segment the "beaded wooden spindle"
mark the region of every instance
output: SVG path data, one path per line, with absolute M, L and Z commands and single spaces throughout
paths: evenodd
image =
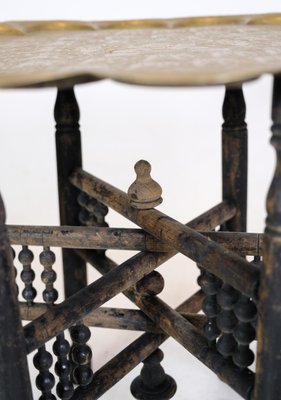
M 71 349 L 71 359 L 74 364 L 72 374 L 72 378 L 73 382 L 83 388 L 90 384 L 93 378 L 93 372 L 91 366 L 92 353 L 91 349 L 87 344 L 91 336 L 91 333 L 89 328 L 83 324 L 77 324 L 70 329 L 70 333 L 71 337 L 73 343 Z
M 173 378 L 166 374 L 161 364 L 164 356 L 163 352 L 159 348 L 143 361 L 143 367 L 139 376 L 132 381 L 131 388 L 131 392 L 136 399 L 143 400 L 167 400 L 172 398 L 176 391 L 177 386 L 175 381 Z M 156 271 L 154 271 L 136 283 L 136 290 L 142 295 L 150 296 L 154 296 L 160 293 L 164 287 L 164 278 Z
M 234 363 L 239 367 L 243 369 L 249 366 L 253 363 L 255 357 L 253 351 L 249 348 L 249 344 L 254 340 L 256 336 L 256 332 L 253 323 L 255 321 L 257 313 L 257 309 L 255 305 L 252 300 L 245 296 L 241 294 L 239 299 L 234 308 L 234 312 L 237 319 L 238 319 L 238 323 L 234 330 L 233 334 L 238 344 L 237 348 L 232 357 Z
M 249 366 L 254 362 L 255 356 L 253 351 L 249 347 L 250 343 L 256 338 L 257 310 L 257 308 L 253 300 L 241 294 L 238 301 L 234 307 L 234 312 L 237 319 L 238 323 L 233 332 L 235 338 L 238 344 L 237 348 L 232 357 L 234 363 L 239 367 L 243 369 Z M 261 268 L 261 256 L 255 256 L 252 263 Z
M 71 360 L 74 364 L 73 365 L 72 379 L 74 383 L 79 385 L 82 387 L 86 386 L 91 383 L 93 376 L 93 372 L 91 368 L 92 350 L 87 344 L 91 337 L 91 331 L 87 326 L 81 323 L 75 326 L 70 329 L 71 338 L 73 342 L 70 352 L 71 356 Z M 93 198 L 92 198 L 85 193 L 81 192 L 78 197 L 77 201 L 81 208 L 79 215 L 79 220 L 82 225 L 89 226 L 107 227 L 108 225 L 104 219 L 108 212 L 108 208 Z M 101 250 L 96 252 L 100 255 L 105 254 L 105 251 Z
M 54 287 L 54 283 L 57 277 L 56 272 L 52 269 L 56 259 L 54 252 L 48 247 L 44 247 L 43 252 L 40 253 L 40 262 L 44 269 L 41 275 L 42 282 L 45 284 L 45 288 L 43 292 L 43 299 L 45 303 L 51 306 L 57 300 L 58 296 L 58 292 Z
M 33 252 L 26 246 L 23 246 L 18 256 L 19 262 L 23 265 L 23 269 L 20 276 L 22 281 L 23 281 L 25 286 L 22 292 L 22 296 L 26 301 L 29 306 L 31 306 L 37 294 L 36 290 L 33 286 L 33 282 L 35 278 L 35 274 L 31 266 L 32 262 L 33 262 L 34 258 Z
M 198 283 L 206 296 L 203 302 L 202 309 L 208 318 L 207 322 L 204 327 L 204 333 L 208 341 L 209 347 L 214 348 L 216 347 L 216 340 L 219 336 L 221 332 L 217 326 L 216 319 L 220 311 L 220 307 L 217 301 L 216 296 L 222 285 L 221 280 L 214 275 L 201 268 L 200 269 L 201 273 L 198 279 Z
M 39 400 L 53 400 L 57 398 L 52 394 L 52 390 L 55 384 L 55 379 L 53 374 L 49 370 L 51 367 L 53 362 L 53 358 L 50 352 L 47 351 L 45 344 L 39 348 L 37 354 L 34 356 L 33 360 L 35 368 L 39 371 L 39 373 L 36 379 L 36 387 L 43 393 Z M 55 301 L 57 300 L 58 296 L 56 289 L 54 289 L 53 285 L 56 279 L 56 274 L 52 267 L 55 261 L 55 255 L 48 247 L 44 247 L 43 252 L 40 253 L 40 263 L 44 266 L 44 270 L 41 275 L 41 279 L 45 285 L 45 288 L 43 292 L 43 299 L 47 305 L 52 306 Z
M 237 347 L 237 343 L 233 335 L 233 332 L 238 322 L 233 310 L 235 305 L 237 302 L 239 297 L 239 293 L 234 288 L 227 284 L 224 284 L 217 294 L 217 301 L 221 309 L 221 310 L 216 319 L 217 325 L 221 332 L 222 333 L 217 342 L 217 349 L 222 356 L 226 358 L 233 356 L 235 351 Z
M 63 400 L 70 400 L 74 392 L 74 388 L 70 378 L 71 372 L 71 364 L 68 358 L 70 351 L 70 346 L 69 342 L 65 338 L 63 333 L 59 334 L 56 339 L 53 345 L 53 352 L 57 357 L 57 361 L 55 365 L 55 371 L 58 377 L 59 377 L 59 381 L 57 385 L 56 390 L 58 397 Z
M 56 400 L 56 397 L 52 394 L 52 390 L 55 384 L 55 379 L 53 374 L 49 370 L 51 367 L 53 362 L 53 358 L 50 352 L 47 351 L 45 346 L 41 346 L 38 350 L 33 359 L 34 367 L 40 372 L 36 378 L 36 385 L 38 389 L 43 393 L 38 400 Z
M 63 333 L 62 333 L 56 337 L 53 347 L 53 352 L 57 357 L 57 361 L 55 365 L 55 371 L 59 378 L 59 381 L 57 385 L 56 390 L 58 397 L 64 400 L 68 400 L 72 397 L 74 390 L 73 385 L 70 379 L 71 367 L 68 357 L 70 346 Z M 49 247 L 45 247 L 43 251 L 40 255 L 40 262 L 43 266 L 44 270 L 40 276 L 46 287 L 43 293 L 43 299 L 50 307 L 54 304 L 58 297 L 58 292 L 54 287 L 54 283 L 56 279 L 56 272 L 52 269 L 55 262 L 55 255 L 53 251 L 51 251 Z

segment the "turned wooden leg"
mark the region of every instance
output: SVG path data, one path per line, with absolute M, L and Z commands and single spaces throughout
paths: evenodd
M 57 161 L 58 185 L 60 213 L 60 217 L 61 225 L 80 225 L 78 216 L 80 209 L 77 200 L 79 194 L 79 190 L 72 186 L 69 181 L 69 177 L 76 167 L 82 167 L 81 142 L 79 127 L 79 110 L 73 88 L 69 89 L 60 89 L 58 90 L 54 113 L 56 122 L 56 139 Z M 75 252 L 70 249 L 63 249 L 63 256 L 64 280 L 66 299 L 87 285 L 86 268 L 86 264 Z
M 256 381 L 254 395 L 254 400 L 271 400 L 281 398 L 281 289 L 281 184 L 281 75 L 274 77 L 272 116 L 273 123 L 272 130 L 273 135 L 271 142 L 275 149 L 277 154 L 277 163 L 274 176 L 269 191 L 267 199 L 267 210 L 268 216 L 266 222 L 266 227 L 264 237 L 264 255 L 263 266 L 261 272 L 261 280 L 259 296 L 258 348 L 258 353 L 256 377 Z
M 82 225 L 79 216 L 80 212 L 79 197 L 80 191 L 70 184 L 69 178 L 72 172 L 77 168 L 82 166 L 81 137 L 79 127 L 80 112 L 73 88 L 58 90 L 54 113 L 56 122 L 56 139 L 57 161 L 58 185 L 61 225 Z M 93 374 L 90 363 L 92 356 L 91 348 L 86 344 L 91 335 L 90 329 L 82 323 L 70 328 L 71 338 L 73 343 L 70 350 L 72 366 L 72 379 L 75 384 L 79 384 L 83 387 L 89 384 L 92 380 Z M 65 297 L 68 298 L 87 285 L 86 263 L 72 249 L 62 249 L 64 278 Z
M 27 363 L 26 350 L 23 332 L 19 314 L 19 309 L 17 297 L 17 289 L 15 281 L 15 273 L 12 260 L 12 251 L 9 244 L 5 227 L 5 212 L 2 200 L 0 195 L 0 333 L 0 400 L 13 400 L 17 399 L 26 400 L 32 400 L 32 395 Z
M 223 114 L 224 122 L 222 128 L 222 146 L 223 186 L 223 200 L 228 200 L 233 202 L 236 207 L 236 215 L 225 223 L 225 230 L 242 232 L 246 231 L 247 215 L 247 126 L 245 122 L 246 107 L 242 89 L 242 87 L 226 87 L 225 96 L 223 106 Z
M 231 201 L 235 204 L 236 210 L 236 214 L 233 218 L 226 222 L 223 228 L 228 231 L 245 232 L 247 223 L 247 146 L 247 126 L 245 121 L 246 109 L 242 86 L 237 86 L 233 87 L 226 87 L 225 97 L 223 107 L 223 114 L 224 120 L 222 132 L 223 164 L 223 199 Z M 250 342 L 255 338 L 255 331 L 251 324 L 256 315 L 256 308 L 250 299 L 240 293 L 228 284 L 224 284 L 218 294 L 217 299 L 221 311 L 217 318 L 217 324 L 222 333 L 217 344 L 218 351 L 226 358 L 231 357 L 233 362 L 242 370 L 252 364 L 254 360 L 254 355 L 249 346 Z

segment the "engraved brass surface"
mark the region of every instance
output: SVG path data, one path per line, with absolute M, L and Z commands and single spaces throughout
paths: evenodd
M 52 86 L 71 86 L 75 84 L 109 78 L 114 80 L 133 84 L 163 86 L 195 86 L 236 83 L 256 78 L 265 73 L 281 73 L 281 14 L 187 18 L 148 20 L 83 22 L 79 21 L 19 21 L 0 23 L 0 88 Z

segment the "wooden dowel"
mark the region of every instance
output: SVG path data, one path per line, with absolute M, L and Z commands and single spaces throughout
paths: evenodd
M 73 397 L 73 400 L 94 400 L 100 398 L 103 394 L 117 383 L 140 363 L 145 359 L 163 343 L 169 336 L 165 334 L 159 334 L 145 333 L 134 341 L 128 347 L 124 349 L 107 363 L 103 366 L 94 374 L 93 381 L 86 390 L 77 388 Z M 177 308 L 178 312 L 180 310 L 191 313 L 196 313 L 201 310 L 202 303 L 204 295 L 202 291 L 200 289 Z
M 139 229 L 130 229 L 114 228 L 96 227 L 84 226 L 86 227 L 66 226 L 24 226 L 11 225 L 7 226 L 9 238 L 12 244 L 17 245 L 27 245 L 57 247 L 65 248 L 96 249 L 115 249 L 163 252 L 172 250 L 166 244 L 162 243 L 151 235 Z
M 80 168 L 71 176 L 71 181 L 75 186 L 89 195 L 104 203 L 137 224 L 160 240 L 175 248 L 180 252 L 193 260 L 218 277 L 249 297 L 257 299 L 257 295 L 259 279 L 259 270 L 254 266 L 238 255 L 224 248 L 220 245 L 210 240 L 189 227 L 184 225 L 155 209 L 141 210 L 135 209 L 130 206 L 128 197 L 125 193 L 103 181 L 87 173 Z
M 153 333 L 163 333 L 161 329 L 146 316 L 142 311 L 120 308 L 100 307 L 92 312 L 82 319 L 82 322 L 89 327 L 129 330 L 150 332 Z M 49 309 L 45 303 L 35 303 L 31 306 L 28 306 L 24 301 L 19 304 L 20 308 L 20 316 L 22 320 L 31 321 L 39 317 Z M 203 315 L 186 313 L 182 311 L 181 315 L 188 320 L 200 330 L 206 322 L 206 317 Z
M 208 231 L 213 230 L 222 223 L 227 221 L 231 219 L 236 213 L 236 208 L 233 202 L 227 201 L 222 201 L 210 209 L 196 217 L 186 224 L 190 227 L 199 231 Z
M 201 232 L 201 233 L 217 243 L 230 250 L 243 256 L 249 255 L 254 256 L 263 256 L 263 234 L 255 233 L 233 232 L 226 232 L 220 231 L 218 232 Z
M 98 227 L 54 226 L 29 226 L 9 225 L 7 227 L 9 239 L 12 245 L 43 246 L 82 249 L 109 249 L 132 250 L 156 252 L 167 252 L 173 249 L 151 235 L 140 229 L 127 229 Z M 251 255 L 253 256 L 262 255 L 263 234 L 234 232 L 203 232 L 200 233 L 226 248 L 242 255 Z
M 192 296 L 181 303 L 176 309 L 178 312 L 185 313 L 198 313 L 202 308 L 202 304 L 205 298 L 205 295 L 201 289 L 200 289 Z
M 92 312 L 82 319 L 82 322 L 86 325 L 90 327 L 110 328 L 114 329 L 131 330 L 152 332 L 157 333 L 161 333 L 161 330 L 142 312 L 138 310 L 132 310 L 120 308 L 116 308 L 100 307 Z M 32 321 L 40 316 L 48 310 L 48 307 L 43 303 L 35 303 L 31 306 L 29 306 L 25 303 L 20 303 L 20 313 L 21 319 L 28 321 Z

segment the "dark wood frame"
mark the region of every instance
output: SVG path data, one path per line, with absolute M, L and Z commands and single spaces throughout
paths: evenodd
M 241 86 L 227 86 L 223 108 L 224 121 L 222 135 L 223 196 L 222 203 L 185 225 L 154 209 L 139 209 L 132 207 L 129 195 L 82 170 L 81 141 L 79 127 L 79 111 L 73 88 L 58 90 L 55 109 L 58 180 L 61 227 L 33 227 L 5 226 L 5 215 L 3 203 L 0 198 L 0 334 L 0 400 L 21 398 L 27 400 L 32 398 L 26 355 L 39 348 L 52 338 L 79 322 L 92 326 L 140 330 L 146 332 L 95 373 L 91 384 L 86 389 L 76 388 L 72 399 L 97 399 L 140 362 L 144 360 L 170 336 L 174 338 L 215 373 L 245 399 L 258 400 L 271 400 L 281 398 L 280 373 L 281 369 L 280 344 L 281 318 L 280 313 L 281 255 L 281 76 L 274 76 L 272 116 L 272 142 L 277 152 L 277 166 L 267 199 L 268 216 L 264 235 L 246 233 L 247 197 L 247 129 L 245 121 L 245 103 Z M 201 309 L 204 295 L 201 290 L 175 310 L 155 295 L 150 297 L 137 283 L 178 251 L 192 259 L 205 269 L 242 294 L 255 301 L 259 310 L 257 367 L 256 375 L 247 368 L 240 370 L 230 360 L 223 357 L 210 346 L 202 331 L 207 317 L 195 314 Z M 13 266 L 8 236 L 12 243 L 26 245 L 56 245 L 63 248 L 63 257 L 66 301 L 52 307 L 40 304 L 29 307 L 24 303 L 18 304 Z M 79 226 L 79 206 L 77 199 L 80 191 L 115 210 L 140 226 L 144 230 L 128 230 Z M 105 302 L 121 291 L 142 311 L 101 308 Z M 140 253 L 118 266 L 102 251 L 109 248 L 140 250 Z M 86 262 L 93 266 L 104 276 L 87 286 Z M 264 256 L 262 268 L 245 260 L 245 255 Z M 20 317 L 31 321 L 22 329 Z M 213 231 L 218 225 L 222 226 L 220 232 Z

